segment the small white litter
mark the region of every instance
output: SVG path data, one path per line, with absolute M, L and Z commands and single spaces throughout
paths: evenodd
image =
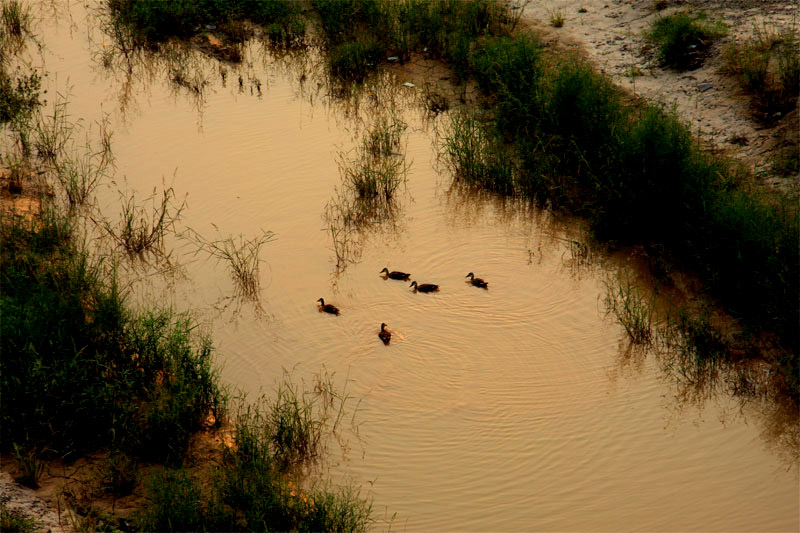
M 213 24 L 206 24 L 205 28 L 211 30 L 213 30 L 217 28 L 217 26 Z
M 400 60 L 398 56 L 391 56 L 387 58 L 388 61 L 393 62 Z
M 410 82 L 406 82 L 402 84 L 406 87 L 412 88 L 416 86 L 412 83 Z

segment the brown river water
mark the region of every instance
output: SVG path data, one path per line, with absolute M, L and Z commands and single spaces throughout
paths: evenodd
M 186 241 L 172 238 L 173 260 L 184 273 L 167 281 L 152 275 L 131 298 L 193 311 L 213 337 L 223 381 L 252 396 L 273 390 L 284 369 L 303 382 L 324 369 L 348 392 L 358 428 L 345 459 L 337 459 L 328 474 L 334 483 L 352 482 L 373 499 L 378 529 L 421 531 L 799 531 L 800 505 L 798 466 L 769 429 L 776 425 L 762 406 L 745 404 L 723 392 L 690 401 L 653 357 L 629 356 L 623 330 L 604 313 L 605 282 L 620 262 L 578 254 L 572 240 L 582 240 L 576 223 L 452 187 L 452 176 L 436 155 L 436 131 L 447 117 L 426 118 L 415 103 L 419 87 L 407 88 L 403 76 L 385 76 L 383 89 L 362 96 L 359 104 L 330 97 L 326 85 L 313 75 L 313 60 L 277 59 L 256 44 L 248 48 L 243 67 L 227 66 L 224 81 L 218 61 L 194 55 L 186 72 L 200 72 L 208 82 L 200 95 L 172 82 L 164 61 L 135 65 L 129 78 L 118 56 L 107 69 L 101 60 L 110 42 L 81 3 L 41 6 L 35 28 L 42 42 L 48 101 L 68 92 L 69 114 L 90 124 L 105 112 L 111 122 L 117 176 L 97 188 L 98 208 L 107 218 L 118 216 L 120 188 L 144 198 L 166 182 L 187 205 L 176 229 L 190 228 L 207 237 L 274 232 L 277 238 L 262 248 L 260 307 L 238 297 L 224 265 L 198 255 Z M 407 182 L 398 194 L 394 219 L 362 236 L 359 260 L 337 275 L 331 241 L 322 216 L 341 182 L 337 154 L 354 148 L 365 120 L 391 107 L 408 125 L 404 138 Z M 406 283 L 379 278 L 382 267 L 412 272 L 412 279 L 441 285 L 438 294 L 414 294 Z M 343 309 L 338 317 L 317 312 L 319 297 Z M 470 271 L 490 281 L 489 291 L 464 283 Z M 383 321 L 396 333 L 389 347 L 376 338 Z

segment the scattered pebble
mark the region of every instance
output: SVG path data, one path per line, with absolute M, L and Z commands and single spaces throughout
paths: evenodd
M 698 89 L 702 92 L 704 92 L 712 88 L 713 84 L 708 82 L 706 83 L 702 83 L 698 85 Z

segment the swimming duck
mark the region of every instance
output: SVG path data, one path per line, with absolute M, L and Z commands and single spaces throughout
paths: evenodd
M 411 274 L 399 271 L 388 271 L 388 268 L 384 268 L 380 273 L 386 272 L 386 277 L 396 280 L 408 280 Z
M 392 335 L 390 331 L 385 330 L 386 324 L 382 322 L 381 326 L 381 330 L 378 334 L 379 338 L 382 340 L 385 345 L 388 345 L 391 339 L 391 335 Z
M 426 283 L 418 285 L 416 281 L 413 281 L 410 286 L 410 287 L 414 288 L 415 292 L 419 291 L 420 292 L 435 292 L 439 290 L 439 286 L 436 284 L 430 284 Z
M 470 278 L 470 280 L 471 284 L 477 287 L 488 289 L 488 282 L 484 280 L 481 278 L 476 278 L 472 272 L 468 273 L 466 277 Z
M 337 315 L 340 315 L 340 310 L 335 306 L 331 304 L 325 304 L 324 299 L 320 298 L 316 301 L 320 302 L 319 311 Z

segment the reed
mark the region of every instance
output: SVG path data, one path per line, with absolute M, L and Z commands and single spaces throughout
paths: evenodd
M 262 230 L 260 234 L 248 239 L 241 234 L 237 237 L 230 236 L 213 240 L 209 240 L 193 230 L 189 230 L 187 235 L 196 244 L 198 253 L 202 251 L 218 261 L 226 264 L 239 292 L 245 297 L 257 300 L 260 292 L 260 266 L 262 262 L 260 255 L 263 246 L 277 237 L 270 231 Z
M 120 192 L 122 212 L 120 221 L 115 225 L 106 220 L 100 221 L 100 225 L 109 237 L 130 256 L 142 258 L 149 256 L 158 259 L 168 259 L 168 254 L 165 244 L 165 239 L 168 234 L 174 233 L 175 225 L 185 207 L 185 201 L 178 205 L 174 204 L 175 191 L 170 187 L 162 190 L 161 199 L 157 200 L 156 191 L 142 203 L 137 202 L 135 192 L 128 196 Z
M 631 284 L 630 280 L 608 283 L 605 298 L 606 315 L 613 315 L 619 324 L 623 326 L 630 340 L 635 344 L 649 346 L 654 339 L 653 323 L 655 304 L 655 299 L 644 295 L 639 287 Z

